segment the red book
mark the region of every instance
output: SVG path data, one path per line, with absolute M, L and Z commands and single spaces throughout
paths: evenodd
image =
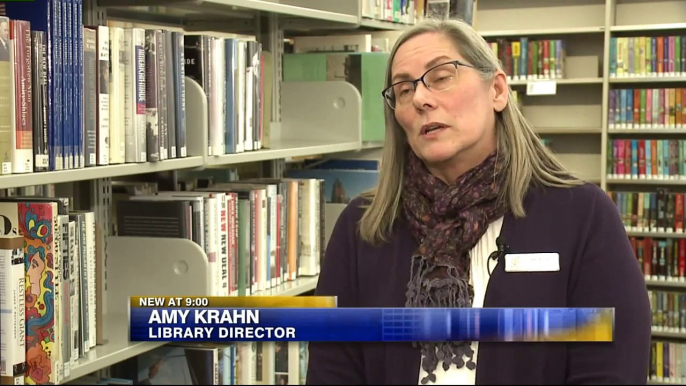
M 646 276 L 650 276 L 652 274 L 651 270 L 652 258 L 653 247 L 652 246 L 652 238 L 646 238 L 643 240 L 644 248 L 643 274 Z
M 683 210 L 684 200 L 684 193 L 675 193 L 675 201 L 676 199 L 675 207 L 675 232 L 682 232 L 684 225 L 684 214 Z
M 543 54 L 544 74 L 545 78 L 549 78 L 550 77 L 549 56 L 549 40 L 544 40 L 543 43 Z
M 678 275 L 681 279 L 682 278 L 686 277 L 686 239 L 679 239 L 679 252 L 678 257 L 679 255 L 678 268 Z

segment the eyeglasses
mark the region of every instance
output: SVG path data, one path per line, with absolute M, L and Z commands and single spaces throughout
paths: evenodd
M 448 90 L 456 85 L 458 77 L 458 73 L 457 66 L 463 66 L 472 68 L 476 68 L 469 64 L 464 63 L 458 60 L 448 62 L 438 65 L 425 72 L 420 78 L 413 80 L 401 81 L 391 85 L 382 92 L 382 95 L 390 107 L 394 109 L 398 106 L 406 105 L 412 102 L 414 93 L 419 82 L 422 82 L 430 91 L 440 92 Z

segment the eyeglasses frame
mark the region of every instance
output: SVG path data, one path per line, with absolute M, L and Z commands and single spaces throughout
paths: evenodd
M 392 84 L 381 92 L 382 96 L 388 105 L 391 109 L 395 110 L 395 107 L 391 106 L 390 102 L 386 94 L 387 92 L 395 86 L 402 83 L 411 82 L 413 85 L 413 92 L 416 91 L 418 83 L 421 82 L 427 89 L 432 90 L 426 83 L 424 79 L 427 74 L 433 70 L 439 67 L 443 66 L 447 64 L 453 64 L 457 71 L 458 66 L 462 66 L 477 69 L 477 67 L 473 65 L 465 63 L 459 60 L 453 60 L 451 61 L 445 62 L 434 66 L 429 69 L 420 77 L 414 80 L 403 80 Z

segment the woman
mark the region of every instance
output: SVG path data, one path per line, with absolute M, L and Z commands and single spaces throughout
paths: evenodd
M 615 205 L 601 189 L 573 178 L 546 150 L 512 101 L 505 75 L 495 55 L 474 29 L 460 21 L 425 21 L 402 34 L 390 55 L 385 92 L 387 129 L 379 184 L 375 191 L 352 201 L 338 219 L 326 251 L 316 295 L 337 296 L 339 307 L 615 307 L 615 334 L 613 343 L 501 343 L 497 342 L 393 343 L 310 343 L 307 383 L 344 384 L 481 384 L 646 383 L 649 361 L 651 311 L 644 282 Z M 542 264 L 524 264 L 521 270 L 505 269 L 509 253 L 522 253 L 553 252 L 559 256 Z

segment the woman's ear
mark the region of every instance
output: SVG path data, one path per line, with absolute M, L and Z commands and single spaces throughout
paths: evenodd
M 509 96 L 509 88 L 506 76 L 504 72 L 500 70 L 497 70 L 494 75 L 492 85 L 494 93 L 493 105 L 496 112 L 502 112 L 507 105 Z

